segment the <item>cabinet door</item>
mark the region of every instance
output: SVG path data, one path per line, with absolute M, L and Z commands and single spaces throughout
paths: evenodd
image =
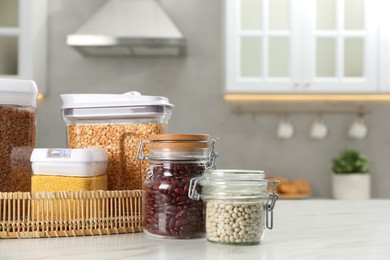
M 330 93 L 375 92 L 380 91 L 378 77 L 378 25 L 377 12 L 383 2 L 379 0 L 232 0 L 226 2 L 227 11 L 226 16 L 226 83 L 228 92 L 278 92 L 301 93 Z M 390 77 L 386 84 L 390 87 Z
M 300 75 L 300 68 L 293 65 L 297 62 L 299 53 L 293 50 L 299 46 L 298 42 L 300 33 L 298 20 L 293 17 L 294 10 L 297 6 L 293 3 L 301 0 L 228 0 L 226 4 L 226 83 L 227 92 L 264 92 L 293 91 L 295 83 L 298 82 Z
M 390 43 L 390 32 L 389 28 L 390 22 L 390 16 L 388 11 L 390 7 L 390 1 L 384 1 L 381 6 L 381 10 L 378 11 L 379 18 L 380 42 L 379 49 L 380 53 L 379 54 L 380 78 L 380 82 L 381 92 L 385 92 L 390 93 L 390 47 L 389 49 Z
M 378 90 L 377 57 L 377 21 L 374 9 L 377 1 L 373 0 L 305 0 L 305 16 L 309 21 L 306 25 L 304 34 L 305 38 L 302 44 L 304 53 L 304 72 L 303 91 L 312 92 L 374 92 Z
M 19 26 L 19 2 L 14 0 L 0 0 L 0 75 L 5 75 L 9 77 L 15 77 L 19 74 L 18 65 L 18 58 Z
M 47 49 L 46 40 L 47 0 L 0 0 L 0 77 L 7 78 L 16 78 L 32 80 L 36 81 L 40 93 L 44 93 L 46 85 L 46 55 Z

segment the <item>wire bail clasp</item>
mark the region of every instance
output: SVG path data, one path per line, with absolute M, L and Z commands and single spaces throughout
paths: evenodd
M 275 180 L 269 180 L 267 184 L 267 190 L 270 186 L 271 183 L 272 187 L 272 194 L 271 192 L 268 196 L 268 198 L 265 204 L 266 216 L 266 228 L 271 230 L 273 227 L 273 210 L 276 202 L 279 197 L 275 192 L 276 188 L 277 184 L 278 186 L 279 181 Z
M 216 169 L 216 162 L 215 164 L 217 157 L 218 159 L 219 154 L 216 152 L 215 151 L 215 145 L 219 140 L 219 138 L 215 138 L 217 139 L 212 139 L 211 142 L 210 152 L 209 156 L 208 161 L 206 164 L 206 168 L 209 169 Z
M 143 152 L 143 147 L 151 142 L 149 141 L 141 141 L 139 144 L 136 156 L 137 159 L 142 160 L 147 160 L 149 159 L 149 155 L 145 155 Z
M 200 200 L 201 196 L 196 189 L 196 187 L 199 181 L 205 178 L 202 176 L 199 177 L 191 178 L 188 193 L 188 197 L 193 200 Z

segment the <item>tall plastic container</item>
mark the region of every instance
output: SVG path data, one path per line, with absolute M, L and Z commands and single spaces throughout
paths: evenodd
M 121 95 L 113 94 L 67 94 L 61 95 L 63 102 L 62 110 L 63 118 L 67 125 L 67 135 L 68 147 L 73 149 L 80 148 L 104 148 L 108 157 L 108 164 L 107 168 L 108 182 L 107 186 L 108 190 L 131 190 L 142 189 L 142 185 L 145 179 L 145 173 L 148 163 L 141 163 L 136 157 L 138 146 L 141 141 L 148 140 L 149 136 L 156 134 L 162 134 L 166 132 L 169 119 L 171 115 L 173 106 L 167 98 L 158 96 L 146 96 L 136 92 L 129 92 Z
M 36 116 L 37 98 L 38 92 L 34 81 L 10 79 L 0 79 L 0 172 L 0 192 L 30 191 L 31 185 L 31 173 L 30 156 L 36 144 Z

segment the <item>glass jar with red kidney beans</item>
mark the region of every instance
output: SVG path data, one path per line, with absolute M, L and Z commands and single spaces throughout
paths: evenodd
M 139 160 L 149 160 L 150 165 L 146 173 L 144 204 L 144 216 L 143 229 L 144 233 L 155 237 L 180 239 L 197 238 L 205 236 L 205 226 L 203 212 L 203 202 L 191 199 L 188 196 L 190 182 L 192 178 L 201 176 L 207 168 L 215 168 L 215 160 L 217 155 L 214 151 L 214 145 L 217 140 L 209 140 L 209 135 L 179 134 L 161 134 L 151 136 L 149 141 L 145 141 L 140 143 L 137 156 Z M 146 147 L 149 151 L 149 155 L 145 155 Z

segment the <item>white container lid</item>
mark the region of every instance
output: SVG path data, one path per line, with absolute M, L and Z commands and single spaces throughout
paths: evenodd
M 157 116 L 170 115 L 173 105 L 169 103 L 169 98 L 158 96 L 147 96 L 135 91 L 131 91 L 123 94 L 62 94 L 61 97 L 63 102 L 62 109 L 64 118 L 72 117 L 75 118 L 84 118 L 107 117 L 115 116 L 120 117 L 133 116 L 137 117 L 148 116 Z
M 0 104 L 14 105 L 27 106 L 31 106 L 36 108 L 37 104 L 37 100 L 38 90 L 36 85 L 34 81 L 29 80 L 9 79 L 0 79 Z
M 37 148 L 33 150 L 30 160 L 32 163 L 32 168 L 35 175 L 58 175 L 63 176 L 86 177 L 90 177 L 104 174 L 107 166 L 107 155 L 104 149 L 100 148 L 71 149 L 57 148 L 47 149 L 45 148 Z
M 163 105 L 173 107 L 169 102 L 168 98 L 159 96 L 153 96 L 141 95 L 141 93 L 135 91 L 131 91 L 123 94 L 64 94 L 60 95 L 62 99 L 63 103 L 62 109 L 71 108 L 112 107 L 136 106 Z

